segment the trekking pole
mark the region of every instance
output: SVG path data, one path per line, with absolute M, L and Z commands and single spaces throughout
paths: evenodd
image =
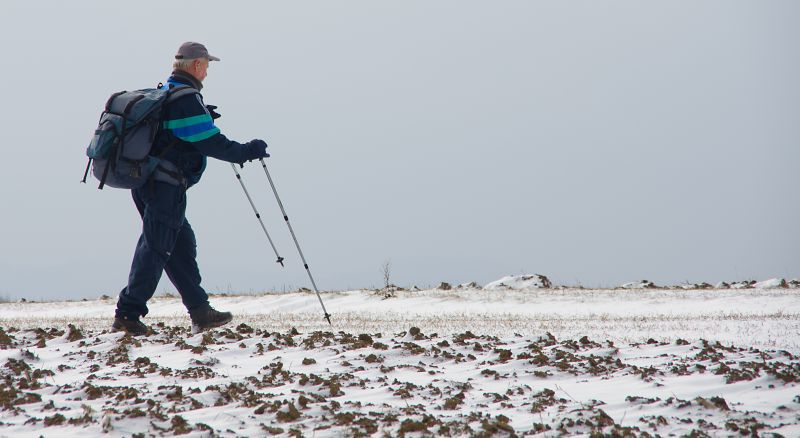
M 242 188 L 263 230 L 266 235 L 269 242 L 277 258 L 276 262 L 280 264 L 284 268 L 283 260 L 284 262 L 284 258 L 279 255 L 277 250 L 262 220 L 260 214 L 256 208 L 252 199 L 242 180 L 241 176 L 235 166 L 232 162 L 231 165 Z
M 312 276 L 308 264 L 305 259 L 293 229 L 276 189 L 270 174 L 262 157 L 260 161 L 264 170 L 282 213 L 285 221 L 288 227 L 308 275 L 324 313 L 324 318 L 332 325 L 330 318 L 331 315 L 328 313 L 321 298 L 319 291 Z

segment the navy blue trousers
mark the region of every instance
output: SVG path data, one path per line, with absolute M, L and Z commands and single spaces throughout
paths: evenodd
M 200 285 L 201 279 L 196 260 L 197 252 L 194 232 L 185 217 L 186 203 L 186 189 L 181 186 L 174 186 L 164 182 L 150 181 L 141 188 L 132 190 L 133 199 L 143 222 L 143 228 L 134 255 L 127 285 L 121 292 L 117 303 L 116 316 L 120 317 L 137 318 L 148 313 L 147 302 L 154 294 L 164 270 L 181 296 L 184 305 L 190 311 L 208 306 L 208 295 Z

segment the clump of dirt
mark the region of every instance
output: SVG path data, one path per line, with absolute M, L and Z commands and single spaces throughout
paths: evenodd
M 31 369 L 29 365 L 23 360 L 18 360 L 13 358 L 9 358 L 5 364 L 5 368 L 9 369 L 14 375 L 18 376 L 27 371 Z
M 236 328 L 236 331 L 242 335 L 254 333 L 254 329 L 250 326 L 244 323 L 240 323 Z
M 510 350 L 504 349 L 495 349 L 494 352 L 499 355 L 498 356 L 498 361 L 504 363 L 512 359 L 512 353 Z
M 707 399 L 702 397 L 695 398 L 695 402 L 699 405 L 707 409 L 718 409 L 724 411 L 729 411 L 730 409 L 727 403 L 724 398 L 718 396 L 714 396 Z
M 280 422 L 284 423 L 293 422 L 299 419 L 302 416 L 293 403 L 288 403 L 285 409 L 282 409 L 276 412 L 276 419 Z
M 533 395 L 533 401 L 531 409 L 531 413 L 539 413 L 543 412 L 548 408 L 557 404 L 562 404 L 567 402 L 563 399 L 555 399 L 555 392 L 550 389 L 546 388 L 541 391 Z
M 46 428 L 47 427 L 54 426 L 63 424 L 66 420 L 66 418 L 61 414 L 57 413 L 54 415 L 49 417 L 45 417 L 43 421 L 43 422 Z
M 168 429 L 176 435 L 182 435 L 190 433 L 193 429 L 189 424 L 181 415 L 176 415 L 172 417 L 170 422 L 172 428 Z
M 443 409 L 448 410 L 455 410 L 464 402 L 465 398 L 465 393 L 462 391 L 457 394 L 445 400 L 443 407 Z
M 68 324 L 67 341 L 72 342 L 80 340 L 85 338 L 81 330 L 72 324 Z
M 262 426 L 263 430 L 271 435 L 280 435 L 284 433 L 285 431 L 283 428 L 270 426 L 261 424 L 263 425 Z
M 414 339 L 418 341 L 427 339 L 426 336 L 420 331 L 422 330 L 417 327 L 411 327 L 409 330 L 409 334 L 414 337 Z
M 502 433 L 506 434 L 511 437 L 517 437 L 514 428 L 509 423 L 509 418 L 503 415 L 499 415 L 493 420 L 483 420 L 481 425 L 483 430 L 490 436 L 495 436 Z
M 4 348 L 13 344 L 13 338 L 7 334 L 5 330 L 1 327 L 0 328 L 0 348 Z
M 83 404 L 81 406 L 84 412 L 82 416 L 71 418 L 67 421 L 71 425 L 80 425 L 89 424 L 94 421 L 93 414 L 93 410 L 90 405 Z
M 408 352 L 413 355 L 420 355 L 426 353 L 426 349 L 423 347 L 415 343 L 411 342 L 405 342 L 402 344 L 402 348 Z

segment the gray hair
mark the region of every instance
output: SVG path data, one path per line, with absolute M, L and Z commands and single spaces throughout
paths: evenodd
M 189 68 L 195 60 L 200 58 L 194 58 L 192 59 L 176 59 L 173 63 L 173 69 L 178 70 L 183 70 L 185 71 L 189 69 Z

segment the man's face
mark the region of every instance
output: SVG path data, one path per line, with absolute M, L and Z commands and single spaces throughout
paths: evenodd
M 204 58 L 198 59 L 193 62 L 193 68 L 192 75 L 196 78 L 202 82 L 206 78 L 209 65 L 209 60 Z

